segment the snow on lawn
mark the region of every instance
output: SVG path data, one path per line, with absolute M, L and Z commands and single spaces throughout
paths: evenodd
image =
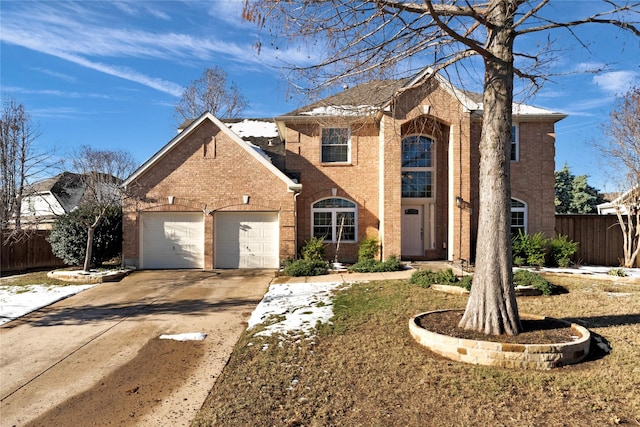
M 6 285 L 0 286 L 0 325 L 22 316 L 26 314 L 92 287 L 96 285 L 83 285 L 53 286 L 47 285 L 36 284 L 24 286 L 14 286 Z
M 248 330 L 269 320 L 270 316 L 275 316 L 273 323 L 267 322 L 264 330 L 256 334 L 256 336 L 270 336 L 274 334 L 286 334 L 290 332 L 299 331 L 309 337 L 313 336 L 317 323 L 328 323 L 333 316 L 332 297 L 337 290 L 350 285 L 344 283 L 317 282 L 313 283 L 298 283 L 272 284 L 262 300 L 252 314 L 248 322 Z

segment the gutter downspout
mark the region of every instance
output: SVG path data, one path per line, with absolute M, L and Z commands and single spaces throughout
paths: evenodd
M 297 252 L 298 244 L 297 232 L 298 228 L 297 207 L 297 198 L 301 193 L 300 189 L 294 193 L 294 259 L 298 259 L 298 250 Z

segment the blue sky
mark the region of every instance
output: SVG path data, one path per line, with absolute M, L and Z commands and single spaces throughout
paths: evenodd
M 131 152 L 139 163 L 144 162 L 175 135 L 178 122 L 174 109 L 184 88 L 208 67 L 220 66 L 250 102 L 242 117 L 271 117 L 296 109 L 302 100 L 292 96 L 279 70 L 284 61 L 295 63 L 308 60 L 306 51 L 294 48 L 274 50 L 263 46 L 259 56 L 253 46 L 257 39 L 257 27 L 241 20 L 242 1 L 228 0 L 202 1 L 86 1 L 82 2 L 1 0 L 0 5 L 0 89 L 3 100 L 9 96 L 24 104 L 42 133 L 35 144 L 44 148 L 56 146 L 60 155 L 65 156 L 81 145 L 87 144 L 97 149 L 122 149 Z M 611 28 L 592 26 L 577 30 L 593 43 L 586 50 L 566 33 L 558 33 L 558 46 L 565 49 L 553 66 L 554 72 L 566 74 L 552 78 L 536 96 L 525 102 L 555 111 L 567 113 L 571 116 L 557 124 L 556 170 L 567 163 L 575 175 L 590 175 L 589 183 L 603 190 L 613 190 L 612 184 L 603 172 L 591 143 L 601 137 L 600 125 L 611 109 L 615 95 L 640 82 L 640 39 Z M 595 1 L 555 1 L 558 13 L 587 8 Z M 597 75 L 584 71 L 602 66 L 605 70 Z

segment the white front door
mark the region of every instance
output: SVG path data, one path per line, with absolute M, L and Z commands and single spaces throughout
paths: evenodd
M 424 256 L 424 231 L 423 206 L 419 205 L 403 205 L 402 208 L 402 256 Z

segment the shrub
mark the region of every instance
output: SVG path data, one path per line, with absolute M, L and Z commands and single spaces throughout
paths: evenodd
M 302 250 L 302 255 L 303 259 L 308 260 L 324 260 L 325 254 L 325 250 L 324 237 L 313 237 L 306 242 Z
M 359 242 L 358 249 L 358 261 L 369 259 L 374 259 L 378 257 L 379 251 L 379 246 L 377 238 L 373 237 L 367 237 Z
M 390 256 L 387 260 L 383 261 L 379 261 L 374 259 L 365 258 L 360 260 L 349 268 L 349 271 L 356 272 L 389 272 L 402 270 L 403 266 L 400 260 L 397 256 Z
M 613 268 L 609 270 L 608 270 L 607 274 L 613 276 L 622 277 L 626 277 L 627 275 L 626 271 L 622 268 Z
M 92 218 L 92 210 L 85 208 L 80 208 L 58 218 L 54 224 L 47 240 L 50 242 L 53 253 L 68 265 L 83 265 L 86 251 L 88 230 L 86 225 Z M 95 230 L 91 263 L 99 265 L 120 255 L 122 247 L 122 212 L 120 207 L 110 207 Z
M 517 270 L 513 276 L 513 283 L 514 287 L 519 286 L 523 286 L 532 287 L 541 291 L 545 295 L 551 295 L 557 292 L 557 287 L 538 274 L 527 270 Z
M 412 273 L 410 279 L 410 283 L 418 285 L 422 287 L 427 288 L 433 284 L 437 284 L 436 277 L 436 272 L 429 270 L 417 270 Z
M 561 267 L 567 267 L 571 265 L 572 261 L 571 261 L 578 248 L 578 243 L 568 240 L 568 236 L 562 235 L 558 235 L 548 241 L 549 249 L 549 256 L 551 264 Z
M 423 270 L 418 270 L 413 273 L 410 278 L 410 283 L 418 285 L 427 288 L 434 284 L 438 284 L 460 286 L 461 280 L 454 274 L 452 269 L 449 269 L 441 271 Z M 466 281 L 464 285 L 467 285 Z
M 290 276 L 298 277 L 303 276 L 316 276 L 326 274 L 329 268 L 329 263 L 324 260 L 325 246 L 323 238 L 315 237 L 306 242 L 302 250 L 302 254 L 303 258 L 293 261 L 289 261 L 285 264 L 284 273 Z
M 459 286 L 469 291 L 471 290 L 473 277 L 472 275 L 466 275 L 468 276 L 463 276 L 458 283 L 458 287 Z
M 292 262 L 285 266 L 284 273 L 290 276 L 296 277 L 305 276 L 316 276 L 326 274 L 329 268 L 329 262 L 322 260 L 300 259 Z
M 535 266 L 539 267 L 544 266 L 546 253 L 547 240 L 542 232 L 540 232 L 530 235 L 519 230 L 518 235 L 512 237 L 512 258 L 515 264 L 516 258 L 523 259 L 526 265 Z

